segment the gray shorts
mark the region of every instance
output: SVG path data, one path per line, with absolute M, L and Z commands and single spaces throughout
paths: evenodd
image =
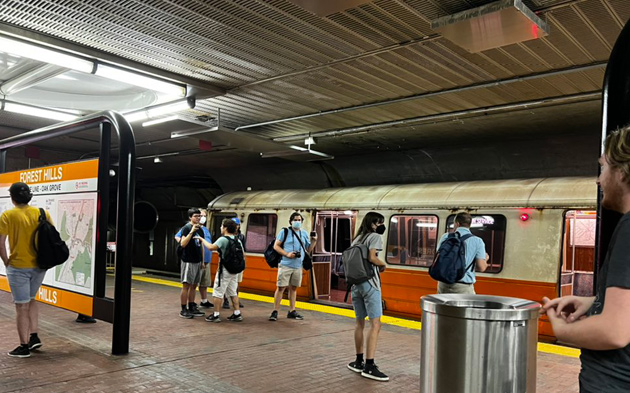
M 352 288 L 352 302 L 356 317 L 358 319 L 364 320 L 368 315 L 371 320 L 379 318 L 383 315 L 381 296 L 381 291 L 372 286 L 369 281 L 363 283 L 354 285 Z
M 180 269 L 181 275 L 181 283 L 187 283 L 193 285 L 199 284 L 201 277 L 201 262 L 194 263 L 181 261 L 181 265 Z
M 36 298 L 37 294 L 46 274 L 46 269 L 30 268 L 24 269 L 8 266 L 6 270 L 7 277 L 13 298 L 14 303 L 22 304 L 27 303 Z

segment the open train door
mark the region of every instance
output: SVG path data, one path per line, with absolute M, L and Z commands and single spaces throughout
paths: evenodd
M 559 296 L 571 295 L 586 296 L 593 296 L 594 263 L 595 253 L 596 211 L 592 210 L 572 210 L 565 213 L 563 238 L 561 260 L 561 266 L 559 288 Z
M 356 211 L 322 211 L 316 213 L 315 228 L 319 240 L 313 253 L 313 273 L 315 293 L 315 300 L 335 302 L 343 302 L 346 290 L 345 279 L 338 274 L 338 269 L 341 259 L 342 252 L 350 246 L 355 231 Z

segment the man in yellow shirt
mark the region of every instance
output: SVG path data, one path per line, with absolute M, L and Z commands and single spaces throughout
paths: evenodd
M 22 358 L 30 357 L 30 351 L 38 348 L 43 345 L 37 335 L 38 325 L 38 304 L 35 299 L 47 270 L 38 268 L 36 261 L 36 254 L 31 243 L 33 235 L 38 225 L 39 209 L 28 204 L 32 198 L 32 193 L 26 183 L 18 182 L 11 185 L 9 191 L 14 208 L 6 211 L 0 216 L 0 257 L 4 263 L 17 314 L 17 329 L 21 345 L 7 354 L 10 356 Z M 10 255 L 7 254 L 6 241 L 8 236 Z M 50 216 L 46 211 L 47 218 L 50 222 Z

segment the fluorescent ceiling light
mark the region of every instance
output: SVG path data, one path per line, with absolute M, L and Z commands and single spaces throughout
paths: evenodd
M 5 111 L 16 113 L 50 119 L 62 121 L 69 121 L 74 120 L 80 117 L 71 114 L 53 110 L 47 109 L 31 106 L 10 102 L 5 101 L 4 108 Z
M 66 54 L 50 49 L 24 42 L 3 37 L 0 37 L 0 45 L 1 51 L 22 57 L 71 69 L 87 73 L 91 73 L 94 67 L 93 61 L 86 60 L 73 55 Z
M 186 93 L 185 87 L 177 84 L 168 82 L 151 77 L 146 76 L 133 72 L 127 71 L 123 69 L 107 66 L 102 64 L 98 64 L 95 74 L 96 75 L 152 90 L 162 92 L 172 96 L 184 97 Z
M 154 125 L 171 121 L 179 119 L 177 115 L 173 115 L 166 117 L 148 121 L 142 123 L 142 127 L 148 127 Z
M 190 108 L 186 99 L 176 101 L 155 106 L 147 109 L 143 109 L 138 111 L 129 112 L 124 115 L 128 122 L 134 122 L 148 119 L 152 119 L 161 116 L 188 109 Z

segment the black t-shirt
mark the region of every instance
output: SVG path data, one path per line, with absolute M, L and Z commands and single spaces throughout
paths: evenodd
M 185 262 L 194 263 L 203 262 L 203 245 L 201 240 L 195 239 L 193 237 L 183 249 L 181 260 Z M 192 224 L 188 223 L 181 230 L 181 239 L 185 238 L 190 232 L 192 228 Z M 199 228 L 195 233 L 202 238 L 204 238 L 203 228 Z
M 623 348 L 612 350 L 594 350 L 582 349 L 580 358 L 582 365 L 580 376 L 580 386 L 587 391 L 607 393 L 630 392 L 630 345 Z M 611 287 L 630 288 L 630 213 L 626 213 L 620 220 L 612 236 L 604 262 L 600 269 L 597 281 L 596 299 L 587 313 L 588 316 L 601 314 L 604 308 L 606 288 Z M 630 312 L 630 310 L 619 310 L 619 312 Z

